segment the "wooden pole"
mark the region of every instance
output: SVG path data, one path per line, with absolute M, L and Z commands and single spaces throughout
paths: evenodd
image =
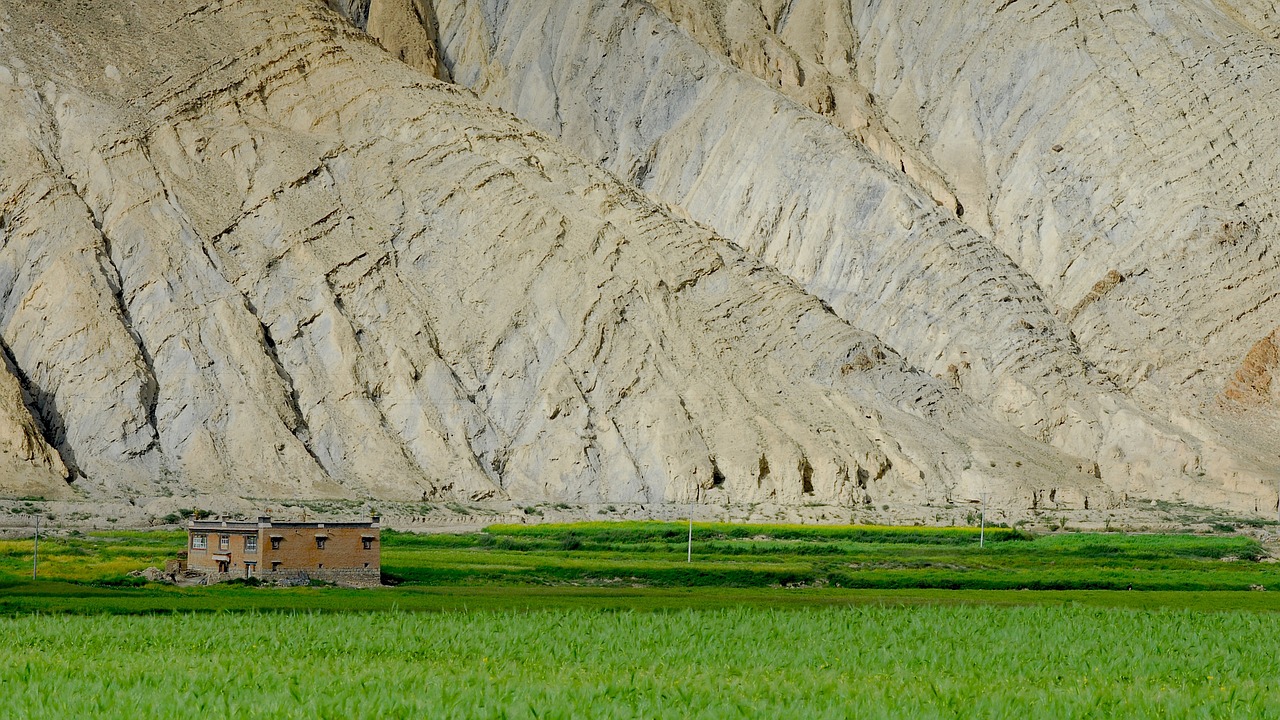
M 980 548 L 985 547 L 985 521 L 986 499 L 986 494 L 984 490 L 981 497 L 982 501 L 980 535 Z

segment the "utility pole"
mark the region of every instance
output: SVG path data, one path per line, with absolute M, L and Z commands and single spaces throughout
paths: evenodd
M 692 537 L 693 533 L 692 522 L 692 518 L 690 514 L 689 521 L 687 555 L 687 563 L 691 563 L 692 545 Z
M 39 524 L 40 514 L 35 514 L 35 533 L 33 549 L 33 572 L 32 577 L 34 581 L 38 578 L 38 554 L 39 532 Z
M 984 491 L 981 495 L 982 504 L 981 509 L 980 540 L 980 549 L 985 547 L 985 521 L 986 499 L 986 492 Z

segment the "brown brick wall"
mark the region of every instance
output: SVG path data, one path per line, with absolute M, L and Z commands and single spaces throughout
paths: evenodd
M 380 573 L 380 540 L 378 529 L 354 527 L 304 527 L 273 526 L 263 530 L 262 551 L 263 563 L 261 567 L 271 571 L 273 561 L 281 562 L 280 570 L 298 570 L 309 571 L 327 569 L 338 570 L 345 569 L 368 570 Z M 323 550 L 317 546 L 316 539 L 318 535 L 327 535 Z M 274 550 L 271 544 L 272 536 L 280 536 L 280 549 Z M 363 546 L 363 538 L 367 536 L 372 536 L 371 548 L 366 551 Z
M 245 577 L 248 564 L 253 563 L 253 575 L 267 579 L 303 572 L 312 577 L 324 579 L 345 579 L 348 573 L 363 580 L 380 577 L 380 528 L 360 523 L 350 524 L 304 523 L 290 524 L 228 523 L 226 528 L 212 522 L 203 527 L 197 524 L 189 528 L 188 549 L 188 567 L 194 571 L 214 574 L 217 580 Z M 195 537 L 202 534 L 207 538 L 207 548 L 195 549 Z M 245 538 L 256 538 L 257 550 L 246 550 Z M 222 571 L 217 562 L 220 557 L 228 558 L 226 570 Z M 228 537 L 227 550 L 219 548 L 222 535 Z M 273 548 L 272 539 L 279 539 L 279 548 Z M 324 537 L 323 548 L 317 542 L 318 537 Z M 366 538 L 371 545 L 367 550 L 364 545 Z
M 258 562 L 258 570 L 262 568 L 260 558 L 261 546 L 257 552 L 245 552 L 245 537 L 257 538 L 259 534 L 257 529 L 228 528 L 197 529 L 189 532 L 188 547 L 188 567 L 193 571 L 214 572 L 218 569 L 215 557 L 230 556 L 230 575 L 235 576 L 243 576 L 246 562 Z M 207 548 L 202 550 L 194 549 L 194 539 L 196 534 L 204 534 L 207 539 Z M 220 549 L 219 539 L 223 536 L 228 537 L 228 550 L 224 551 Z

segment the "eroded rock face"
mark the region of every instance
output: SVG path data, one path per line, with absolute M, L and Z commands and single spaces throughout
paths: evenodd
M 0 7 L 0 326 L 11 374 L 0 376 L 0 446 L 16 457 L 13 482 L 0 471 L 0 494 L 76 493 L 97 498 L 196 493 L 221 496 L 681 503 L 951 504 L 982 495 L 1007 508 L 1111 506 L 1151 496 L 1257 511 L 1278 474 L 1261 425 L 1215 400 L 1246 354 L 1275 303 L 1261 290 L 1275 259 L 1269 219 L 1186 209 L 1187 193 L 1164 215 L 1112 193 L 1146 165 L 1116 162 L 1114 178 L 1086 179 L 1086 162 L 1040 172 L 1037 188 L 1076 199 L 1046 207 L 1040 224 L 1075 228 L 1090 211 L 1117 224 L 1030 244 L 1001 209 L 1029 216 L 1019 156 L 975 79 L 964 97 L 909 107 L 946 84 L 922 73 L 922 36 L 903 41 L 900 29 L 920 8 L 736 2 L 320 0 L 298 3 L 110 0 L 83 6 L 43 0 Z M 1136 346 L 1183 310 L 1211 313 L 1172 290 L 1195 271 L 1231 285 L 1215 307 L 1245 311 L 1186 348 Z M 1072 156 L 1035 76 L 1021 100 L 1033 129 L 1053 126 L 1055 163 Z M 1134 242 L 1140 211 L 1182 227 L 1154 249 Z M 1193 259 L 1177 242 L 1210 226 L 1217 249 Z M 1172 381 L 1156 369 L 1183 369 L 1215 357 L 1212 378 Z M 1258 274 L 1236 277 L 1222 252 L 1253 258 Z M 1123 224 L 1116 253 L 1090 246 Z M 970 39 L 984 26 L 946 15 Z M 1159 361 L 1141 378 L 1129 365 Z
M 1268 105 L 1278 82 L 1259 54 L 1266 39 L 1216 9 L 1205 28 L 1196 26 L 1192 9 L 1159 4 L 1095 16 L 1075 5 L 900 2 L 866 4 L 675 0 L 656 3 L 436 0 L 443 55 L 454 77 L 783 270 L 852 323 L 876 333 L 913 363 L 952 383 L 1032 436 L 1086 459 L 1118 492 L 1161 492 L 1197 501 L 1222 501 L 1222 487 L 1275 497 L 1275 458 L 1243 471 L 1227 458 L 1265 455 L 1273 441 L 1233 429 L 1214 400 L 1251 344 L 1275 325 L 1278 262 L 1271 195 L 1239 147 L 1215 155 L 1224 129 L 1195 105 L 1192 89 L 1243 94 L 1224 103 L 1243 111 Z M 1225 79 L 1194 49 L 1200 40 L 1251 70 Z M 1184 109 L 1187 119 L 1154 125 L 1140 110 L 1148 101 Z M 1171 53 L 1143 44 L 1172 27 L 1186 34 Z M 1124 57 L 1148 57 L 1139 81 L 1113 77 L 1134 62 Z M 1248 147 L 1268 146 L 1252 123 Z
M 329 5 L 379 41 L 390 53 L 402 61 L 439 79 L 448 79 L 447 70 L 441 65 L 438 50 L 436 21 L 430 0 L 328 0 Z
M 1248 407 L 1260 406 L 1280 411 L 1280 327 L 1277 330 L 1259 341 L 1251 349 L 1225 389 L 1223 397 L 1226 401 Z
M 1228 2 L 944 3 L 902 1 L 873 3 L 665 0 L 656 4 L 675 22 L 711 47 L 724 47 L 730 60 L 798 100 L 829 93 L 838 101 L 818 111 L 857 133 L 865 97 L 872 100 L 871 126 L 882 127 L 907 155 L 936 170 L 966 210 L 961 218 L 987 236 L 1038 282 L 1058 315 L 1070 324 L 1089 359 L 1150 408 L 1178 405 L 1178 412 L 1203 417 L 1250 347 L 1273 329 L 1278 321 L 1276 227 L 1274 125 L 1262 119 L 1274 116 L 1279 75 L 1270 56 L 1280 35 L 1274 3 L 1234 0 Z M 766 59 L 785 53 L 801 72 L 770 73 Z
M 635 502 L 926 502 L 988 494 L 1016 506 L 1049 489 L 1100 504 L 1119 501 L 1079 460 L 1027 438 L 944 382 L 915 369 L 874 335 L 851 325 L 779 272 L 712 233 L 683 220 L 505 112 L 404 65 L 320 4 L 99 3 L 69 10 L 50 0 L 5 9 L 3 57 L 0 205 L 6 215 L 0 327 L 42 426 L 73 474 L 72 488 L 95 498 L 196 492 L 255 497 L 499 498 Z M 31 467 L 58 465 L 32 450 Z

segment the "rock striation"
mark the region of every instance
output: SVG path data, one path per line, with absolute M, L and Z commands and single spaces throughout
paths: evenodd
M 990 493 L 1016 504 L 1051 489 L 1065 501 L 1119 501 L 1074 458 L 1021 435 L 946 383 L 914 368 L 872 334 L 853 326 L 781 273 L 713 233 L 680 218 L 507 113 L 393 59 L 381 46 L 317 2 L 287 9 L 265 2 L 140 4 L 107 2 L 68 10 L 52 0 L 6 9 L 0 92 L 5 93 L 0 204 L 5 213 L 2 333 L 43 432 L 87 498 L 193 493 L 256 497 L 501 498 L 636 502 L 926 503 Z
M 1275 496 L 1276 462 L 1242 473 L 1228 458 L 1266 452 L 1273 441 L 1228 431 L 1214 400 L 1249 347 L 1277 324 L 1273 212 L 1262 204 L 1264 182 L 1228 207 L 1221 187 L 1251 181 L 1243 164 L 1224 174 L 1218 165 L 1153 158 L 1147 144 L 1178 142 L 1180 125 L 1155 127 L 1139 117 L 1145 95 L 1108 77 L 1123 60 L 1094 50 L 1119 17 L 1048 42 L 1025 25 L 1049 32 L 1071 7 L 903 2 L 851 8 L 844 3 L 611 2 L 520 0 L 482 7 L 464 0 L 435 2 L 443 55 L 454 77 L 784 271 L 852 323 L 876 333 L 918 366 L 952 383 L 1032 436 L 1085 459 L 1117 492 L 1160 492 L 1206 502 L 1225 502 L 1222 487 Z M 1228 83 L 1246 108 L 1268 101 L 1273 83 L 1262 72 Z M 1139 18 L 1149 25 L 1189 27 L 1190 16 L 1157 4 Z M 1231 36 L 1227 52 L 1255 58 L 1260 37 Z M 1152 48 L 1154 67 L 1172 79 L 1188 73 Z M 1216 129 L 1192 121 L 1187 132 L 1211 147 Z M 1077 98 L 1101 97 L 1110 133 L 1096 132 L 1098 104 Z M 1117 37 L 1137 43 L 1151 30 L 1127 24 Z M 1188 88 L 1173 81 L 1159 87 L 1172 103 Z M 1062 134 L 1068 126 L 1091 136 L 1074 141 Z M 1192 72 L 1193 87 L 1207 87 L 1203 72 Z M 1229 38 L 1225 19 L 1213 41 Z M 1187 291 L 1200 283 L 1212 297 Z M 1064 147 L 1093 148 L 1083 156 Z M 1010 52 L 977 52 L 990 45 Z
M 1231 119 L 1269 109 L 1273 72 L 1261 57 L 1275 19 L 1246 3 L 1197 27 L 1192 11 L 1157 4 L 1093 16 L 1083 5 L 887 3 L 574 0 L 309 0 L 286 6 L 265 1 L 113 0 L 90 4 L 0 3 L 0 326 L 8 371 L 0 375 L 0 494 L 113 499 L 175 495 L 652 503 L 832 503 L 854 508 L 947 506 L 984 496 L 1015 511 L 1052 507 L 1119 508 L 1134 500 L 1165 499 L 1261 512 L 1276 498 L 1276 233 L 1264 178 L 1275 160 L 1255 156 L 1275 129 Z M 1241 67 L 1222 106 L 1194 101 L 1222 71 L 1205 41 Z M 1138 36 L 1155 25 L 1188 39 L 1161 46 Z M 1139 100 L 1161 107 L 1161 122 L 1143 120 Z

